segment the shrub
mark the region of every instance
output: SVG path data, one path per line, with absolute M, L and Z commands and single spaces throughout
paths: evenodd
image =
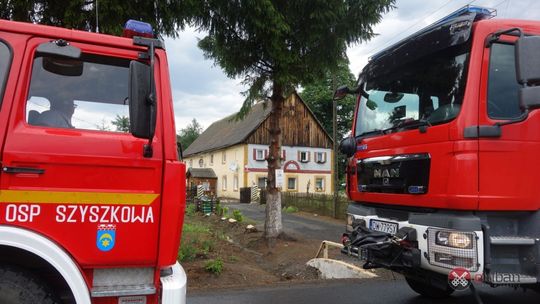
M 191 244 L 182 244 L 178 253 L 178 260 L 181 262 L 189 261 L 193 261 L 196 257 L 198 253 L 198 251 L 196 247 Z
M 218 259 L 214 259 L 216 260 L 211 260 L 206 263 L 205 268 L 206 271 L 219 275 L 222 273 L 223 269 L 223 264 L 222 260 Z
M 299 211 L 299 209 L 295 206 L 288 206 L 283 209 L 283 211 L 286 213 L 295 213 Z
M 244 220 L 244 216 L 242 215 L 241 211 L 237 210 L 233 210 L 233 217 L 236 221 L 241 222 Z
M 186 206 L 185 213 L 188 216 L 194 216 L 196 213 L 196 205 L 194 204 L 189 204 Z
M 229 215 L 229 208 L 227 207 L 222 207 L 222 212 L 221 216 L 224 217 L 228 217 Z

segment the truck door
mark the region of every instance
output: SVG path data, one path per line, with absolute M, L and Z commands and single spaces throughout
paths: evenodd
M 143 146 L 147 141 L 133 137 L 129 132 L 129 105 L 128 94 L 129 62 L 137 58 L 138 51 L 80 43 L 69 41 L 70 45 L 82 49 L 81 60 L 58 58 L 36 52 L 36 48 L 42 43 L 50 43 L 50 39 L 33 38 L 29 41 L 15 98 L 11 117 L 8 126 L 2 166 L 1 197 L 5 210 L 0 213 L 0 224 L 6 223 L 32 229 L 49 237 L 64 247 L 82 265 L 150 265 L 156 261 L 163 155 L 162 130 L 157 127 L 153 145 L 153 157 L 143 158 Z M 159 77 L 156 81 L 159 96 Z M 158 126 L 161 120 L 158 110 Z
M 536 169 L 540 168 L 540 160 L 537 155 L 540 147 L 540 112 L 532 112 L 525 121 L 500 126 L 500 133 L 484 137 L 480 133 L 479 144 L 479 179 L 480 209 L 487 210 L 538 210 L 538 200 L 540 189 L 537 184 L 537 179 L 533 177 L 537 175 Z M 485 48 L 484 55 L 487 73 L 482 76 L 483 88 L 481 92 L 479 116 L 480 125 L 496 131 L 495 123 L 519 119 L 523 112 L 519 105 L 518 96 L 519 86 L 516 79 L 514 51 L 514 44 L 509 36 L 492 44 L 489 48 Z
M 17 75 L 18 77 L 20 63 L 28 37 L 24 35 L 2 32 L 0 40 L 0 130 L 6 130 L 9 118 L 10 109 L 17 82 Z M 4 144 L 5 132 L 0 132 L 0 161 Z

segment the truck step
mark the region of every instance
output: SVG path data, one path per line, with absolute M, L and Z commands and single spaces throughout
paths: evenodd
M 537 284 L 537 278 L 533 276 L 523 274 L 511 273 L 494 273 L 487 276 L 485 281 L 497 285 L 510 285 L 533 284 Z
M 97 287 L 93 287 L 91 291 L 91 297 L 112 297 L 123 296 L 146 295 L 156 294 L 156 288 L 151 284 L 141 284 L 139 285 L 129 285 L 117 286 Z
M 535 239 L 530 237 L 510 236 L 491 236 L 490 239 L 490 243 L 494 245 L 534 245 L 536 240 Z

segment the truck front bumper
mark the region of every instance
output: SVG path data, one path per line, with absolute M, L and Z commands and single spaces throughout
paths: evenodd
M 359 232 L 358 225 L 363 225 L 364 229 L 359 230 L 368 238 L 374 227 L 381 227 L 380 223 L 384 223 L 386 227 L 393 226 L 390 230 L 399 235 L 408 230 L 408 235 L 414 235 L 413 239 L 410 239 L 403 243 L 395 242 L 389 245 L 381 246 L 367 246 L 361 249 L 348 246 L 341 251 L 346 254 L 353 253 L 366 261 L 365 267 L 381 267 L 405 273 L 420 270 L 425 270 L 441 274 L 448 275 L 454 268 L 463 268 L 469 271 L 472 276 L 483 273 L 484 250 L 484 239 L 479 219 L 470 214 L 464 213 L 434 212 L 423 212 L 398 210 L 381 207 L 368 206 L 360 204 L 351 204 L 348 209 L 348 219 L 347 232 L 344 236 L 351 237 L 353 229 Z M 441 234 L 446 236 L 450 234 L 469 237 L 472 243 L 464 248 L 457 248 L 446 245 L 441 245 Z M 409 230 L 417 232 L 411 234 Z
M 184 270 L 178 262 L 171 267 L 172 273 L 166 276 L 162 276 L 160 280 L 161 280 L 162 287 L 161 304 L 186 304 L 186 297 L 187 279 L 186 274 Z

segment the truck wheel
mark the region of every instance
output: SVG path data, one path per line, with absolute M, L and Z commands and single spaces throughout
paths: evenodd
M 0 303 L 5 304 L 33 304 L 37 303 L 46 304 L 60 304 L 54 295 L 44 283 L 31 273 L 19 268 L 11 266 L 0 265 Z
M 437 286 L 434 286 L 428 283 L 418 280 L 412 278 L 406 277 L 406 280 L 410 288 L 420 295 L 430 298 L 444 298 L 449 296 L 455 291 L 448 285 L 445 290 Z

